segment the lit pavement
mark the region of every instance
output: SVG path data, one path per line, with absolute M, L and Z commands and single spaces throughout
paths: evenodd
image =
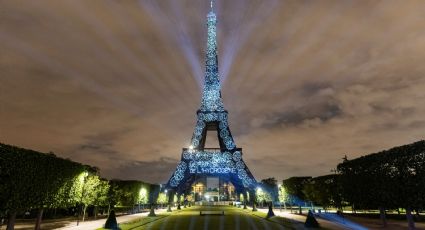
M 81 222 L 80 222 L 79 226 L 76 225 L 76 221 L 72 222 L 70 222 L 67 226 L 57 229 L 81 230 L 93 229 L 102 228 L 105 223 L 106 219 L 101 219 L 97 220 Z M 129 215 L 118 216 L 117 218 L 117 222 L 120 223 L 131 221 L 139 218 L 147 216 L 150 212 L 142 212 L 144 213 L 140 213 Z M 159 209 L 155 210 L 156 215 L 161 213 L 166 212 L 166 209 Z
M 353 229 L 357 230 L 362 229 L 383 229 L 379 220 L 346 216 L 349 218 L 341 218 L 332 213 L 322 213 L 320 214 L 316 213 L 316 219 L 323 228 L 331 230 L 349 230 Z M 103 218 L 102 219 L 80 222 L 80 226 L 76 226 L 76 220 L 65 220 L 52 222 L 46 221 L 42 223 L 42 229 L 79 229 L 84 230 L 101 228 L 107 219 Z M 275 215 L 287 219 L 292 224 L 295 229 L 305 229 L 304 224 L 306 217 L 306 210 L 303 215 L 294 214 L 287 210 L 274 209 Z M 145 212 L 136 214 L 117 216 L 117 222 L 120 223 L 128 222 L 148 215 L 148 212 Z M 243 229 L 243 226 L 238 226 L 246 222 L 252 222 L 252 219 L 245 215 L 234 215 L 235 229 Z M 388 220 L 388 229 L 400 230 L 401 229 L 406 229 L 407 223 L 404 221 L 400 221 Z M 17 225 L 15 229 L 33 229 L 34 225 L 33 221 L 24 224 L 22 223 Z M 197 215 L 191 217 L 189 229 L 196 229 L 200 227 L 196 221 Z M 212 223 L 206 221 L 201 228 L 208 229 Z M 244 210 L 241 208 L 235 208 L 235 211 L 239 210 L 243 212 L 251 213 L 251 206 L 248 210 Z M 418 229 L 425 229 L 425 224 L 421 223 L 416 223 Z M 266 213 L 268 212 L 268 208 L 258 208 L 258 212 Z M 164 220 L 158 221 L 163 223 L 172 222 L 167 216 Z M 154 212 L 160 214 L 167 211 L 165 209 L 159 209 Z M 152 229 L 149 224 L 144 227 L 139 228 L 141 229 Z M 177 214 L 175 212 L 173 208 L 173 214 Z M 224 220 L 219 219 L 221 223 Z M 172 226 L 174 224 L 166 224 Z M 222 229 L 221 225 L 218 229 Z M 155 220 L 152 224 L 155 224 Z M 356 224 L 358 223 L 363 225 Z
M 358 225 L 354 226 L 347 226 L 341 223 L 334 222 L 319 218 L 316 217 L 316 219 L 319 223 L 321 227 L 323 227 L 327 229 L 344 230 L 349 230 L 354 229 L 359 230 Z M 294 225 L 298 223 L 297 229 L 299 229 L 302 227 L 298 224 L 304 224 L 304 223 L 306 219 L 306 215 L 302 215 L 290 213 L 289 211 L 283 211 L 285 210 L 280 211 L 279 209 L 275 209 L 273 210 L 275 214 L 275 215 L 283 217 L 288 219 L 294 221 Z M 259 211 L 266 213 L 268 212 L 268 208 L 262 209 L 263 208 L 258 208 L 258 212 Z M 306 213 L 306 211 L 303 212 Z

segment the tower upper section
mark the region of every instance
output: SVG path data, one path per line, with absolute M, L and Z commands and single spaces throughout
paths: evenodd
M 218 61 L 216 31 L 217 20 L 216 15 L 213 10 L 212 3 L 211 1 L 211 10 L 207 16 L 207 41 L 206 58 L 205 62 L 206 64 L 205 79 L 202 98 L 200 110 L 203 111 L 224 111 L 224 107 L 223 102 L 221 96 L 221 87 L 219 79 L 218 66 Z

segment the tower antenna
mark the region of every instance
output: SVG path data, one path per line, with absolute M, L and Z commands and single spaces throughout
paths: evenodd
M 213 11 L 213 4 L 214 0 L 211 0 L 210 3 L 211 11 Z

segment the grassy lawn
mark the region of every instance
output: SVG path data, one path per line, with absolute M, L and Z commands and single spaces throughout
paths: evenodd
M 155 221 L 159 220 L 168 216 L 172 214 L 159 214 L 155 217 L 142 217 L 137 219 L 130 222 L 119 224 L 119 227 L 123 230 L 128 230 L 137 228 L 137 227 L 145 225 Z
M 150 223 L 167 217 L 173 213 L 163 213 L 161 214 L 157 214 L 157 216 L 155 217 L 151 217 L 145 216 L 147 217 L 141 217 L 137 219 L 127 222 L 123 223 L 120 223 L 119 226 L 121 229 L 122 230 L 127 230 L 136 229 L 136 228 Z M 107 230 L 104 228 L 100 228 L 96 230 Z
M 147 217 L 124 224 L 120 224 L 121 229 L 138 229 L 136 230 L 149 229 L 215 229 L 263 229 L 296 229 L 289 221 L 281 217 L 274 217 L 268 220 L 265 219 L 265 214 L 260 212 L 254 212 L 230 206 L 215 206 L 211 207 L 205 206 L 195 206 L 197 207 L 184 208 L 180 211 L 174 211 L 170 214 L 157 215 L 159 217 Z M 208 215 L 200 216 L 200 210 L 222 211 L 226 212 L 224 216 L 216 215 Z

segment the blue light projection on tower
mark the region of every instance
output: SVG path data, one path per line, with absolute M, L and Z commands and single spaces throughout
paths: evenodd
M 184 178 L 187 168 L 190 174 L 207 174 L 211 175 L 226 174 L 236 174 L 241 181 L 244 188 L 249 187 L 256 184 L 256 181 L 248 174 L 246 166 L 242 159 L 240 151 L 230 152 L 190 150 L 183 151 L 183 160 L 179 164 L 175 172 L 171 178 L 169 183 L 173 187 L 177 187 Z
M 221 88 L 219 80 L 218 65 L 217 49 L 216 30 L 217 19 L 215 14 L 212 9 L 207 16 L 207 27 L 208 35 L 207 39 L 206 62 L 206 66 L 205 81 L 202 98 L 201 107 L 201 111 L 224 111 L 224 107 L 221 96 L 220 88 Z
M 221 93 L 221 89 L 218 71 L 218 62 L 216 32 L 217 19 L 211 4 L 211 10 L 207 16 L 207 25 L 208 33 L 206 55 L 206 66 L 204 88 L 200 108 L 197 113 L 197 120 L 195 129 L 192 136 L 190 149 L 183 149 L 181 162 L 178 165 L 176 170 L 168 182 L 170 188 L 184 189 L 180 187 L 186 185 L 185 181 L 195 178 L 199 175 L 216 175 L 225 176 L 232 180 L 232 183 L 241 190 L 243 188 L 255 188 L 256 182 L 245 163 L 243 162 L 241 149 L 236 147 L 228 125 L 228 113 L 224 108 Z M 220 148 L 214 149 L 206 149 L 204 148 L 207 129 L 208 130 L 213 127 L 218 131 L 219 136 Z

